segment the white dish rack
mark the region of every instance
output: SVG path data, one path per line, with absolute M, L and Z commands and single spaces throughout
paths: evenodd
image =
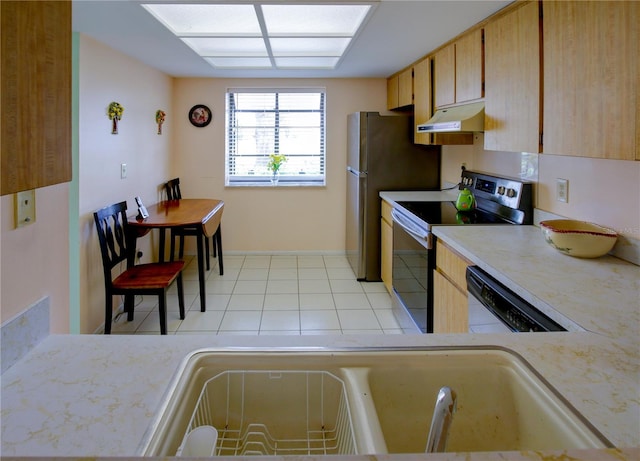
M 357 454 L 352 421 L 344 384 L 341 379 L 326 371 L 230 370 L 221 373 L 208 380 L 204 385 L 176 456 L 181 456 L 191 431 L 201 426 L 213 426 L 217 431 L 215 454 L 220 456 L 275 455 L 308 455 Z

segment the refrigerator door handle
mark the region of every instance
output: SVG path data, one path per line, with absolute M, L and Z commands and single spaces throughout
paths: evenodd
M 366 172 L 361 172 L 352 168 L 349 166 L 347 166 L 347 171 L 352 174 L 359 178 L 365 177 L 367 176 Z

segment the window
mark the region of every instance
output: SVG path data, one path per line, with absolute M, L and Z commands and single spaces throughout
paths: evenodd
M 281 154 L 287 158 L 280 170 L 278 185 L 325 186 L 325 91 L 320 89 L 228 89 L 226 101 L 226 185 L 237 186 L 250 186 L 271 185 L 272 172 L 267 168 L 270 154 Z

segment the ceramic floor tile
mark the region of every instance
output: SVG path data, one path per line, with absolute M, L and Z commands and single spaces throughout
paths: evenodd
M 242 281 L 237 281 L 234 289 L 233 294 L 263 294 L 266 292 L 267 280 L 259 281 L 254 280 L 248 281 Z
M 364 293 L 360 283 L 353 279 L 349 280 L 330 280 L 331 290 L 334 293 Z
M 334 280 L 332 279 L 339 280 L 348 280 L 352 281 L 356 279 L 353 271 L 349 268 L 327 268 L 328 278 Z
M 375 309 L 388 309 L 392 308 L 392 300 L 389 294 L 385 292 L 386 293 L 367 293 L 366 295 L 371 305 Z
M 207 311 L 223 311 L 227 309 L 231 296 L 230 294 L 206 294 L 206 307 Z M 194 300 L 189 306 L 189 310 L 200 310 L 200 300 L 199 296 L 195 296 Z
M 296 280 L 298 276 L 298 272 L 297 268 L 270 268 L 268 276 L 268 280 Z
M 208 312 L 191 311 L 186 316 L 177 330 L 178 332 L 191 331 L 217 331 L 221 323 L 224 313 L 223 311 L 206 311 Z
M 205 292 L 208 294 L 229 294 L 233 293 L 235 287 L 237 282 L 235 280 L 231 281 L 225 281 L 213 279 L 214 280 L 207 280 L 205 284 Z
M 346 333 L 346 330 L 365 330 L 376 329 L 381 331 L 381 327 L 373 311 L 371 310 L 367 311 L 363 310 L 338 310 L 337 312 L 340 322 L 342 330 Z
M 335 255 L 337 256 L 328 255 L 330 256 L 324 256 L 325 267 L 330 268 L 350 268 L 350 265 L 346 256 L 341 256 Z
M 380 325 L 383 329 L 400 329 L 399 325 L 393 313 L 392 309 L 378 309 L 373 312 L 377 318 Z
M 299 280 L 298 284 L 299 286 L 299 293 L 317 293 L 315 294 L 324 293 L 331 293 L 331 288 L 328 280 Z
M 335 293 L 333 294 L 335 305 L 338 310 L 343 309 L 365 309 L 369 310 L 372 308 L 367 297 L 364 293 Z
M 297 259 L 298 259 L 298 268 L 325 268 L 324 260 L 323 256 L 319 255 L 299 255 Z
M 275 255 L 271 257 L 270 269 L 280 269 L 291 268 L 296 269 L 298 264 L 297 260 L 297 256 L 293 255 Z
M 336 310 L 305 310 L 300 312 L 300 324 L 302 330 L 340 330 L 340 324 Z
M 205 273 L 206 282 L 207 312 L 201 313 L 200 306 L 197 261 L 193 256 L 186 255 L 183 276 L 187 314 L 185 320 L 180 320 L 176 284 L 172 286 L 167 295 L 168 334 L 272 335 L 357 334 L 404 334 L 396 322 L 391 309 L 392 299 L 381 282 L 357 282 L 346 257 L 342 255 L 288 255 L 225 255 L 225 275 L 219 276 L 216 257 L 211 260 L 212 268 Z M 125 314 L 112 327 L 113 334 L 159 334 L 158 301 L 155 296 L 137 296 L 135 300 L 135 320 L 127 323 Z
M 328 279 L 327 269 L 323 268 L 298 268 L 298 280 L 323 280 Z
M 267 283 L 267 287 L 266 292 L 270 294 L 278 294 L 276 293 L 285 294 L 293 294 L 298 293 L 298 280 L 269 280 Z
M 271 256 L 267 255 L 246 255 L 242 268 L 264 268 L 268 269 L 270 266 Z
M 227 308 L 227 311 L 235 311 L 242 310 L 247 311 L 262 310 L 264 305 L 264 301 L 265 295 L 261 294 L 244 294 L 240 293 L 231 295 Z
M 258 332 L 262 315 L 262 311 L 245 311 L 241 310 L 235 311 L 227 310 L 225 313 L 220 326 L 220 331 L 253 331 Z
M 297 294 L 272 294 L 266 293 L 264 301 L 264 310 L 299 310 L 299 298 Z
M 284 311 L 268 310 L 267 311 L 263 311 L 262 318 L 260 325 L 260 331 L 300 331 L 300 315 L 299 311 L 292 311 L 288 310 Z
M 242 268 L 238 276 L 238 281 L 258 281 L 267 280 L 269 275 L 269 268 Z
M 383 293 L 388 294 L 388 292 L 383 282 L 360 282 L 361 286 L 365 292 L 366 293 Z
M 318 293 L 310 294 L 300 293 L 299 297 L 300 307 L 301 310 L 318 310 L 322 309 L 331 310 L 335 310 L 335 305 L 332 293 Z

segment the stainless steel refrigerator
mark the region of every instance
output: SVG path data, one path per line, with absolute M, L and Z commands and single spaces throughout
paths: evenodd
M 410 190 L 438 190 L 440 183 L 440 147 L 417 145 L 413 143 L 413 119 L 407 115 L 383 116 L 376 112 L 358 112 L 348 115 L 346 236 L 346 252 L 351 266 L 358 280 L 369 281 L 381 281 L 380 258 L 381 201 L 379 191 Z

